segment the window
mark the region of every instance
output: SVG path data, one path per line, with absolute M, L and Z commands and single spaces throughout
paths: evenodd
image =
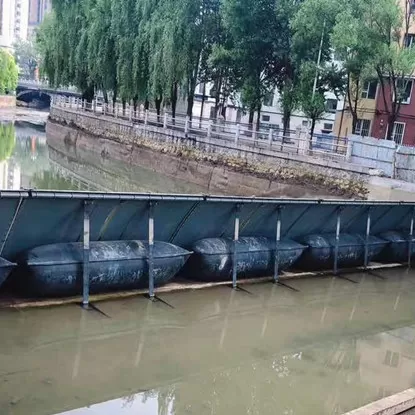
M 324 123 L 323 130 L 324 131 L 332 131 L 333 129 L 333 124 L 331 123 Z
M 302 126 L 304 127 L 308 127 L 309 123 L 308 120 L 302 120 Z
M 327 99 L 326 102 L 326 112 L 331 113 L 335 113 L 337 109 L 337 99 Z
M 205 84 L 202 82 L 198 85 L 197 92 L 197 93 L 203 95 L 204 93 Z
M 363 86 L 361 94 L 361 98 L 366 99 L 374 99 L 376 98 L 377 86 L 377 81 L 366 81 Z
M 403 139 L 405 130 L 405 123 L 399 122 L 395 122 L 394 125 L 391 137 L 391 140 L 395 141 L 398 144 L 402 144 Z
M 397 81 L 397 92 L 402 104 L 409 104 L 411 99 L 413 80 L 401 80 L 401 79 Z
M 355 129 L 353 132 L 353 134 L 363 136 L 361 137 L 369 136 L 370 132 L 371 122 L 370 120 L 362 119 L 358 119 L 356 123 Z
M 274 95 L 273 91 L 268 93 L 267 93 L 264 98 L 263 102 L 264 106 L 272 106 L 273 104 Z
M 270 116 L 268 115 L 262 115 L 262 121 L 265 122 L 269 122 L 270 120 Z
M 405 37 L 404 42 L 404 46 L 408 48 L 412 47 L 414 45 L 415 35 L 415 34 L 406 34 Z
M 410 13 L 413 14 L 415 13 L 415 0 L 410 0 Z
M 399 359 L 399 353 L 393 352 L 387 349 L 384 361 L 384 364 L 388 366 L 395 367 L 395 368 L 398 367 Z

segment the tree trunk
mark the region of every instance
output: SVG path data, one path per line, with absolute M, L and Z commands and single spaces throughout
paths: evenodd
M 203 86 L 202 97 L 201 108 L 200 115 L 199 128 L 201 128 L 203 116 L 204 109 L 205 97 L 206 89 L 206 85 L 204 82 Z
M 215 87 L 216 88 L 215 97 L 215 104 L 214 121 L 215 119 L 216 121 L 219 108 L 220 101 L 220 97 L 222 86 L 222 78 L 221 76 L 217 79 Z
M 134 115 L 135 119 L 137 115 L 138 97 L 136 96 L 134 96 L 133 101 L 133 105 Z
M 155 103 L 157 115 L 157 122 L 160 123 L 161 106 L 162 102 L 162 98 L 160 95 L 159 97 L 155 99 Z
M 172 114 L 172 118 L 173 126 L 175 123 L 176 111 L 178 95 L 178 87 L 177 82 L 174 82 L 173 87 L 172 85 L 171 100 Z
M 108 105 L 108 94 L 106 90 L 103 90 L 104 103 Z
M 122 99 L 122 115 L 125 116 L 126 110 L 126 100 L 124 99 Z
M 287 130 L 289 133 L 290 128 L 290 124 L 291 112 L 287 110 L 285 112 L 284 110 L 283 121 L 283 127 L 282 142 L 284 143 L 287 136 Z
M 191 121 L 192 117 L 192 114 L 194 102 L 194 89 L 193 91 L 193 95 L 190 91 L 187 100 L 187 110 L 186 114 L 190 119 Z
M 311 121 L 310 135 L 309 140 L 309 150 L 312 150 L 312 141 L 314 133 L 315 128 L 316 120 L 315 118 L 312 118 Z
M 144 104 L 144 108 L 145 110 L 149 110 L 149 106 L 150 104 L 148 98 L 146 98 Z
M 256 129 L 258 132 L 260 128 L 261 112 L 262 104 L 259 102 L 257 110 L 258 115 L 257 116 Z
M 83 92 L 82 95 L 82 99 L 87 101 L 87 102 L 91 103 L 94 97 L 94 87 L 93 85 L 89 85 Z
M 112 99 L 113 113 L 115 113 L 115 107 L 117 100 L 117 93 L 118 92 L 114 91 Z

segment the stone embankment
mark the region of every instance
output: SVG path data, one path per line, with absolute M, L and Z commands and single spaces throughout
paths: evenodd
M 205 140 L 191 134 L 185 134 L 181 131 L 150 125 L 137 124 L 104 115 L 52 106 L 47 130 L 49 135 L 62 140 L 69 146 L 78 146 L 98 153 L 103 157 L 110 157 L 152 169 L 171 177 L 204 186 L 209 193 L 219 193 L 252 196 L 281 196 L 300 197 L 316 195 L 364 199 L 367 194 L 367 175 L 364 169 L 349 165 L 345 162 L 339 162 L 318 157 L 273 152 L 241 145 L 236 148 L 230 146 L 223 140 Z

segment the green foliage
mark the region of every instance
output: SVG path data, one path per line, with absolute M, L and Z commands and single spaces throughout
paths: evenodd
M 0 94 L 5 94 L 14 93 L 17 86 L 18 78 L 18 68 L 15 61 L 13 56 L 7 51 L 3 49 L 0 49 Z
M 10 157 L 13 152 L 16 142 L 15 130 L 13 124 L 9 123 L 10 124 L 4 124 L 0 123 L 0 161 L 6 160 Z
M 38 66 L 39 56 L 38 52 L 35 47 L 34 43 L 30 40 L 19 40 L 13 45 L 14 49 L 14 55 L 16 62 L 20 69 L 22 75 L 30 79 L 34 79 L 35 71 Z

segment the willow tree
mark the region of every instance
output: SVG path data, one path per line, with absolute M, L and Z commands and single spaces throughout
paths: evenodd
M 102 90 L 106 104 L 108 101 L 108 92 L 112 92 L 114 98 L 117 94 L 117 74 L 115 69 L 117 64 L 117 55 L 115 47 L 115 39 L 112 30 L 112 15 L 107 11 L 111 10 L 111 0 L 97 0 L 95 5 L 89 11 L 87 16 L 88 20 L 88 35 L 87 52 L 88 74 L 91 84 L 95 84 L 98 90 Z
M 249 123 L 253 124 L 254 112 L 258 112 L 257 126 L 259 126 L 259 115 L 264 97 L 275 85 L 276 44 L 279 35 L 276 17 L 276 4 L 274 0 L 223 0 L 223 13 L 224 23 L 232 38 L 233 46 L 232 52 L 235 57 L 235 61 L 239 68 L 243 82 L 242 91 L 242 99 L 249 110 Z

